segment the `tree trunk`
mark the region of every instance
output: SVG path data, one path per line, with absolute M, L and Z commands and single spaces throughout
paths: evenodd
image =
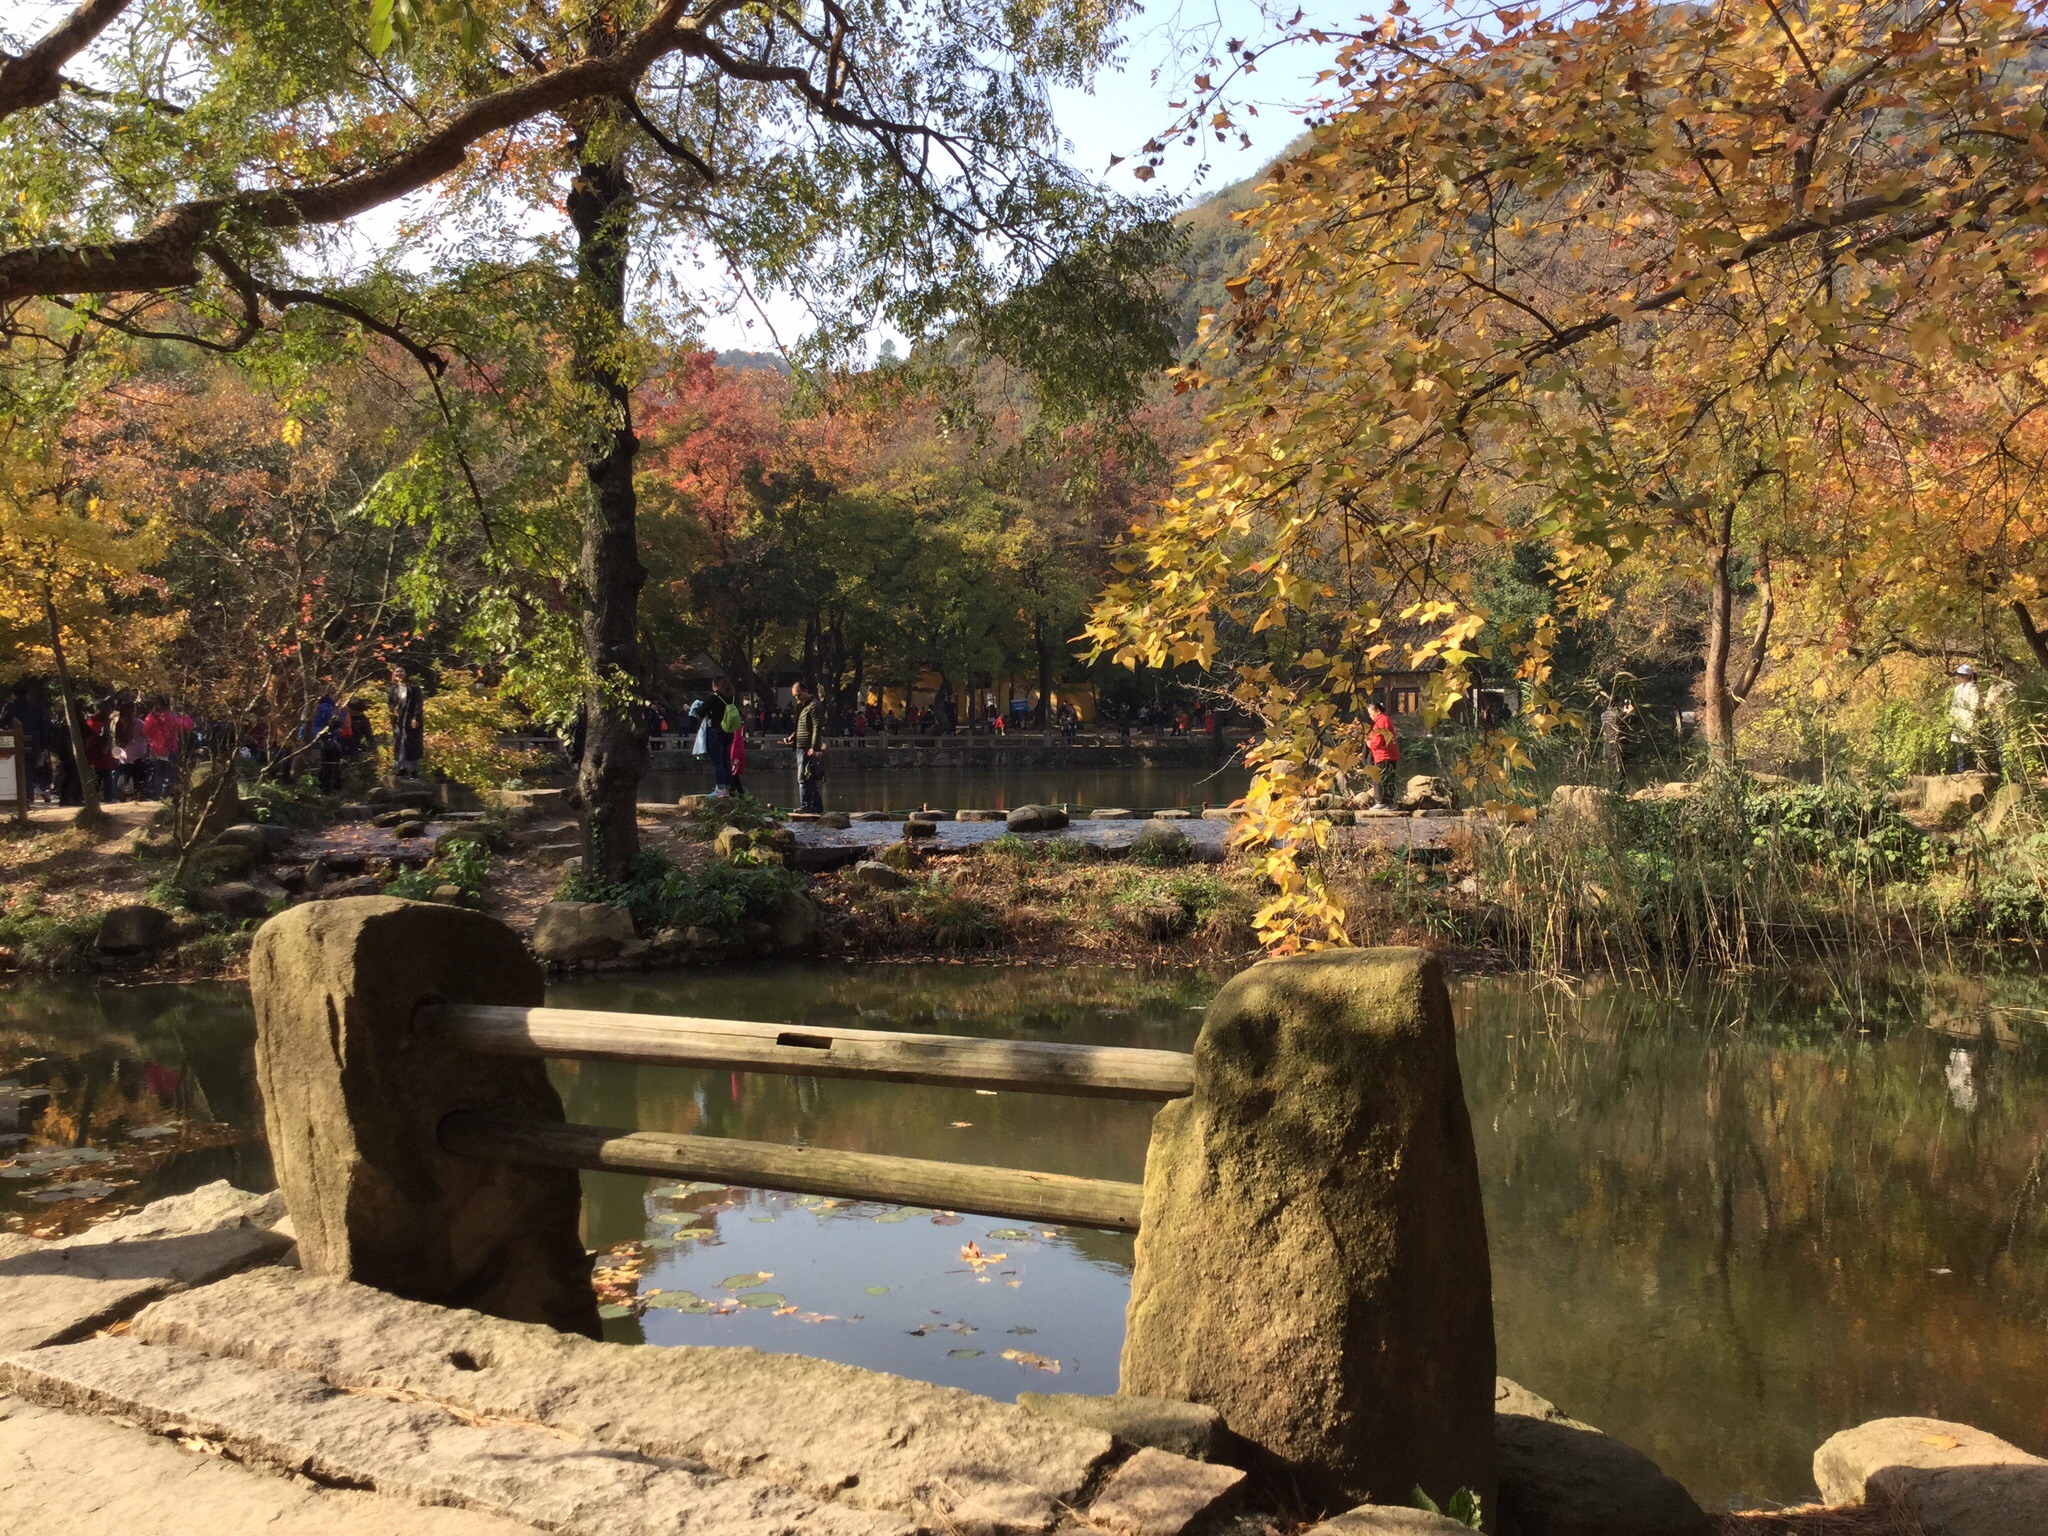
M 2037 663 L 2048 670 L 2048 640 L 2038 628 L 2026 604 L 2021 601 L 2013 601 L 2011 607 L 2026 642 Z
M 612 360 L 614 342 L 624 327 L 632 194 L 622 153 L 588 164 L 582 160 L 583 135 L 577 135 L 578 162 L 566 209 L 577 238 L 577 287 L 583 322 L 576 329 L 576 365 L 580 378 L 605 401 L 605 424 L 592 436 L 585 465 L 592 493 L 585 512 L 580 567 L 586 602 L 581 628 L 585 658 L 594 678 L 586 693 L 586 737 L 577 783 L 584 812 L 585 871 L 594 879 L 621 880 L 639 851 L 636 804 L 647 751 L 636 715 L 622 692 L 637 697 L 644 684 L 637 628 L 638 599 L 647 576 L 637 554 L 637 504 L 633 473 L 639 443 L 633 430 L 629 384 Z
M 1730 547 L 1725 535 L 1713 552 L 1710 564 L 1710 595 L 1702 695 L 1701 721 L 1711 760 L 1718 765 L 1734 763 L 1734 726 L 1735 702 L 1729 687 L 1730 658 L 1733 645 L 1733 597 Z
M 1043 617 L 1035 617 L 1033 621 L 1033 636 L 1037 659 L 1039 698 L 1036 722 L 1041 731 L 1049 729 L 1052 721 L 1051 689 L 1053 668 L 1050 650 L 1045 639 L 1045 626 Z
M 60 707 L 63 711 L 81 789 L 81 802 L 75 821 L 79 826 L 92 827 L 103 820 L 97 775 L 89 759 L 81 712 L 74 699 L 71 678 L 61 636 L 61 627 L 51 592 L 46 587 L 43 594 L 43 604 L 60 696 Z M 57 796 L 61 801 L 61 780 L 55 785 Z

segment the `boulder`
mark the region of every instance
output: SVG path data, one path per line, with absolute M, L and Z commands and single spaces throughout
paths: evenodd
M 889 812 L 882 811 L 864 810 L 849 813 L 849 822 L 880 822 L 895 819 Z
M 770 919 L 773 946 L 777 953 L 786 955 L 807 952 L 817 946 L 822 921 L 818 909 L 808 897 L 797 891 L 787 891 L 782 894 Z
M 324 899 L 340 899 L 354 897 L 381 895 L 385 881 L 378 875 L 361 874 L 326 882 L 317 893 Z
M 466 900 L 466 894 L 460 886 L 452 883 L 443 883 L 433 888 L 430 899 L 436 902 L 460 904 Z
M 1445 1515 L 1407 1506 L 1366 1504 L 1307 1529 L 1300 1536 L 1472 1536 L 1469 1528 Z
M 555 900 L 542 908 L 535 924 L 532 939 L 534 952 L 543 961 L 556 964 L 612 957 L 636 937 L 632 917 L 625 909 L 605 904 Z
M 915 846 L 907 841 L 899 841 L 883 847 L 874 854 L 875 860 L 899 872 L 908 872 L 918 867 L 919 855 Z
M 2048 1529 L 2048 1461 L 1972 1426 L 1926 1418 L 1902 1417 L 1871 1421 L 1831 1436 L 1814 1455 L 1814 1476 L 1823 1500 L 1831 1505 L 1889 1501 L 1904 1504 L 1925 1536 L 2038 1536 Z
M 676 802 L 677 810 L 687 814 L 692 814 L 709 809 L 712 800 L 707 794 L 693 793 L 680 796 Z
M 1178 1536 L 1233 1501 L 1247 1477 L 1237 1468 L 1201 1463 L 1149 1447 L 1141 1450 L 1109 1474 L 1087 1512 L 1088 1529 L 1120 1536 Z
M 102 954 L 128 956 L 154 952 L 170 942 L 173 925 L 170 914 L 147 904 L 131 904 L 110 909 L 103 915 L 95 945 Z
M 932 839 L 937 836 L 937 824 L 931 821 L 912 818 L 905 821 L 902 827 L 902 836 L 907 840 L 923 840 Z
M 540 1060 L 485 1055 L 445 1044 L 415 1027 L 416 1011 L 430 1000 L 532 1007 L 545 1001 L 545 975 L 513 931 L 484 915 L 456 907 L 368 898 L 303 904 L 270 920 L 257 934 L 250 958 L 250 982 L 257 1018 L 256 1065 L 270 1153 L 296 1231 L 301 1265 L 308 1275 L 351 1279 L 398 1295 L 596 1337 L 600 1329 L 580 1232 L 581 1187 L 575 1171 L 453 1155 L 440 1144 L 440 1125 L 452 1110 L 478 1110 L 542 1122 L 562 1122 L 562 1103 Z
M 1615 806 L 1618 798 L 1612 790 L 1599 785 L 1559 784 L 1553 791 L 1550 811 L 1554 824 L 1573 824 L 1598 833 L 1611 833 L 1615 823 Z
M 1409 777 L 1398 808 L 1409 811 L 1433 809 L 1452 809 L 1455 803 L 1449 784 L 1439 777 L 1428 775 L 1417 775 Z
M 434 808 L 437 802 L 437 792 L 432 786 L 417 782 L 384 784 L 371 788 L 366 797 L 367 803 L 380 808 L 404 808 L 416 811 L 425 811 Z
M 739 827 L 728 825 L 720 829 L 713 841 L 714 856 L 723 861 L 732 862 L 736 855 L 751 848 L 751 833 Z
M 1170 822 L 1155 819 L 1145 823 L 1132 845 L 1134 852 L 1142 856 L 1164 861 L 1186 858 L 1193 846 L 1188 835 Z
M 1060 807 L 1044 805 L 1022 805 L 1008 812 L 1005 819 L 1008 831 L 1015 833 L 1029 833 L 1061 830 L 1069 825 L 1068 813 Z
M 215 879 L 238 880 L 252 874 L 259 860 L 257 853 L 244 845 L 229 843 L 215 843 L 201 849 L 194 858 L 194 864 L 206 875 Z
M 273 900 L 281 899 L 284 893 L 278 889 L 274 895 L 264 887 L 248 881 L 231 881 L 207 888 L 197 896 L 198 904 L 204 909 L 237 921 L 264 917 L 269 911 Z
M 1589 1425 L 1575 1421 L 1551 1403 L 1504 1377 L 1496 1382 L 1495 1433 L 1498 1455 L 1500 1508 L 1521 1536 L 1712 1536 L 1710 1520 L 1682 1486 L 1662 1472 L 1649 1457 Z
M 914 883 L 907 874 L 877 859 L 865 859 L 853 866 L 849 878 L 858 884 L 880 890 L 892 890 L 904 888 Z
M 1644 787 L 1630 794 L 1628 798 L 1634 802 L 1682 801 L 1691 798 L 1698 788 L 1695 783 L 1684 781 L 1670 781 L 1661 785 Z
M 1262 962 L 1234 978 L 1212 1002 L 1194 1049 L 1195 1094 L 1163 1105 L 1153 1122 L 1119 1390 L 1215 1406 L 1236 1432 L 1284 1463 L 1305 1498 L 1326 1507 L 1423 1488 L 1440 1503 L 1467 1487 L 1490 1509 L 1495 1499 L 1494 1349 L 1489 1262 L 1474 1145 L 1459 1075 L 1449 1001 L 1439 961 L 1417 948 L 1325 952 Z
M 426 836 L 428 825 L 426 821 L 414 818 L 401 821 L 391 828 L 394 837 L 400 840 L 416 840 Z
M 825 873 L 847 868 L 867 858 L 869 851 L 859 845 L 812 845 L 800 845 L 785 861 L 787 867 L 804 873 Z
M 1924 817 L 1938 827 L 1953 829 L 1960 826 L 1974 813 L 1983 809 L 1999 786 L 1998 777 L 1987 773 L 1970 772 L 1928 778 L 1920 808 Z
M 952 821 L 956 819 L 954 811 L 925 808 L 909 812 L 907 819 L 935 823 Z
M 271 858 L 281 852 L 291 841 L 291 830 L 280 826 L 244 822 L 229 826 L 223 830 L 215 841 L 217 845 L 246 847 L 257 858 Z
M 1233 1447 L 1223 1416 L 1212 1407 L 1169 1399 L 1124 1395 L 1046 1394 L 1024 1391 L 1015 1398 L 1018 1406 L 1033 1412 L 1106 1431 L 1125 1444 L 1156 1449 L 1200 1461 L 1224 1461 Z
M 850 827 L 851 819 L 847 812 L 829 812 L 817 813 L 816 823 L 820 828 L 844 830 Z
M 956 821 L 981 823 L 1002 821 L 1006 820 L 1007 813 L 999 810 L 983 809 L 967 809 L 957 811 L 955 817 Z
M 2011 816 L 2028 798 L 2028 786 L 2016 781 L 2002 784 L 1991 799 L 1984 813 L 1983 820 L 1984 829 L 1988 834 L 1997 835 Z
M 199 817 L 199 832 L 201 842 L 214 841 L 230 827 L 242 822 L 244 814 L 232 768 L 202 760 L 187 769 L 181 800 L 190 813 Z

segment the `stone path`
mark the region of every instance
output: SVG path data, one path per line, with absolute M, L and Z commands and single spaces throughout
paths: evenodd
M 37 1509 L 36 1530 L 114 1536 L 228 1536 L 244 1530 L 494 1536 L 539 1529 L 565 1536 L 894 1536 L 1108 1529 L 1134 1536 L 1174 1536 L 1238 1491 L 1242 1473 L 1120 1440 L 1097 1424 L 835 1363 L 738 1349 L 619 1346 L 410 1301 L 342 1281 L 307 1276 L 292 1266 L 277 1201 L 214 1186 L 60 1244 L 13 1239 L 0 1257 L 0 1510 Z

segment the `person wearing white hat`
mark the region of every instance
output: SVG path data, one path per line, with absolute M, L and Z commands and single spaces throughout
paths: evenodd
M 1980 714 L 1984 700 L 1974 668 L 1965 662 L 1955 668 L 1949 708 L 1951 771 L 1959 773 L 1982 767 Z

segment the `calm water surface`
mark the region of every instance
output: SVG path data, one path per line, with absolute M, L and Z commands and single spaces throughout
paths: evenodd
M 1461 1053 L 1487 1200 L 1502 1370 L 1647 1450 L 1711 1506 L 1794 1500 L 1811 1491 L 1811 1449 L 1837 1428 L 1883 1414 L 1922 1413 L 1974 1422 L 2037 1450 L 2048 1444 L 2048 989 L 2033 979 L 1951 978 L 1848 995 L 1824 983 L 1781 980 L 1704 990 L 1673 1003 L 1620 983 L 1564 989 L 1516 977 L 1457 982 Z M 798 1350 L 1010 1397 L 1020 1389 L 1113 1391 L 1131 1256 L 1129 1237 L 935 1212 L 586 1174 L 586 1235 L 593 1248 L 645 1243 L 639 1313 L 609 1320 L 612 1337 Z M 0 1212 L 35 1223 L 74 1207 L 35 1199 L 69 1178 L 95 1177 L 137 1200 L 221 1176 L 256 1187 L 269 1177 L 260 1144 L 203 1127 L 255 1125 L 246 997 L 231 987 L 106 988 L 30 983 L 0 991 L 0 1077 L 50 1098 L 24 1100 L 14 1177 L 0 1182 Z M 1108 1102 L 579 1063 L 557 1069 L 572 1119 L 1122 1177 L 1141 1178 L 1149 1111 Z M 791 969 L 558 985 L 551 1000 L 566 1004 L 1177 1048 L 1191 1044 L 1216 979 L 1179 973 L 954 966 Z M 45 1167 L 51 1144 L 107 1148 L 106 1162 Z

